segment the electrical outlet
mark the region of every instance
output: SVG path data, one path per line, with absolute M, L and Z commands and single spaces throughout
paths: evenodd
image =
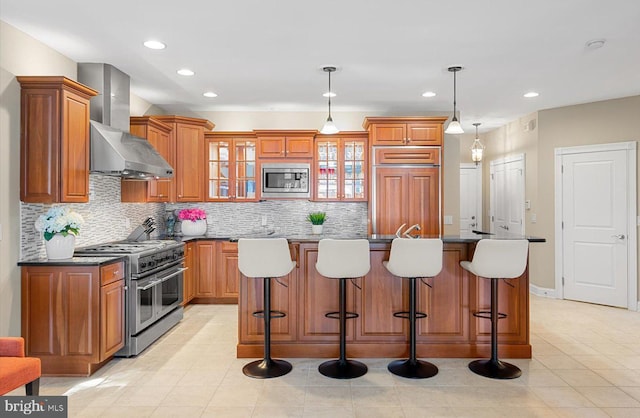
M 534 213 L 532 213 L 531 216 L 531 223 L 536 223 L 537 221 L 537 215 Z
M 267 217 L 266 215 L 262 215 L 261 220 L 261 226 L 267 226 Z

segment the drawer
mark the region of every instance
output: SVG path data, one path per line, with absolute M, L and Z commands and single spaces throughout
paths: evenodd
M 117 262 L 100 267 L 100 276 L 101 286 L 103 286 L 113 282 L 124 278 L 125 270 L 124 262 Z
M 440 147 L 390 147 L 388 148 L 379 148 L 375 149 L 375 164 L 427 164 L 440 165 Z

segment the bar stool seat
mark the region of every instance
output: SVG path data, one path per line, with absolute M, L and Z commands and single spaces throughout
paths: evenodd
M 263 291 L 263 310 L 253 312 L 253 316 L 264 319 L 264 354 L 263 359 L 248 363 L 243 368 L 243 373 L 249 377 L 258 378 L 269 378 L 278 377 L 286 374 L 292 370 L 292 365 L 284 360 L 272 359 L 270 354 L 271 346 L 271 332 L 270 323 L 272 318 L 280 318 L 286 316 L 285 312 L 271 310 L 271 279 L 285 276 L 292 271 L 296 263 L 292 261 L 287 240 L 283 238 L 275 239 L 238 239 L 238 267 L 241 273 L 250 279 L 262 278 L 264 282 Z
M 325 314 L 326 317 L 339 319 L 340 323 L 340 359 L 323 362 L 319 367 L 319 372 L 325 376 L 340 379 L 347 379 L 359 377 L 365 374 L 368 369 L 366 365 L 360 362 L 346 359 L 346 320 L 358 317 L 357 313 L 346 311 L 346 280 L 365 276 L 369 272 L 370 268 L 369 241 L 362 239 L 350 240 L 321 239 L 318 245 L 318 257 L 315 269 L 324 277 L 339 280 L 339 311 Z
M 389 261 L 382 261 L 389 272 L 396 276 L 409 280 L 409 312 L 396 312 L 393 316 L 410 319 L 410 355 L 408 359 L 397 360 L 390 363 L 387 368 L 393 374 L 407 378 L 428 378 L 434 376 L 438 373 L 438 368 L 432 363 L 417 359 L 416 352 L 416 319 L 428 317 L 424 312 L 417 312 L 417 280 L 437 276 L 442 269 L 443 243 L 441 239 L 419 239 L 395 238 L 392 243 Z
M 507 317 L 498 311 L 498 281 L 502 279 L 509 279 L 521 277 L 526 268 L 528 252 L 528 240 L 481 239 L 477 244 L 472 261 L 461 261 L 460 265 L 466 270 L 479 277 L 491 280 L 491 296 L 490 311 L 483 311 L 475 312 L 473 316 L 491 319 L 491 358 L 471 362 L 468 367 L 475 373 L 486 377 L 498 379 L 512 379 L 521 376 L 521 370 L 516 366 L 498 359 L 498 320 Z

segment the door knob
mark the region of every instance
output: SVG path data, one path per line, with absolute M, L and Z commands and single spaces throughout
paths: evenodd
M 476 223 L 472 223 L 468 225 L 471 227 L 475 227 L 476 225 Z
M 623 240 L 624 239 L 626 238 L 624 234 L 614 234 L 616 235 L 611 235 L 611 237 Z

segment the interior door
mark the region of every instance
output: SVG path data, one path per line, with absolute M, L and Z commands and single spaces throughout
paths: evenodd
M 465 165 L 460 166 L 460 233 L 469 233 L 473 230 L 482 230 L 481 215 L 481 207 L 482 185 L 481 181 L 482 173 L 481 166 L 477 166 L 473 164 Z
M 621 307 L 627 307 L 628 277 L 628 235 L 629 237 L 627 194 L 629 171 L 625 150 L 570 154 L 562 156 L 562 233 L 564 298 Z
M 524 155 L 522 154 L 516 156 L 490 162 L 490 228 L 491 232 L 499 232 L 506 231 L 514 234 L 525 235 L 524 220 L 525 181 L 524 160 Z

